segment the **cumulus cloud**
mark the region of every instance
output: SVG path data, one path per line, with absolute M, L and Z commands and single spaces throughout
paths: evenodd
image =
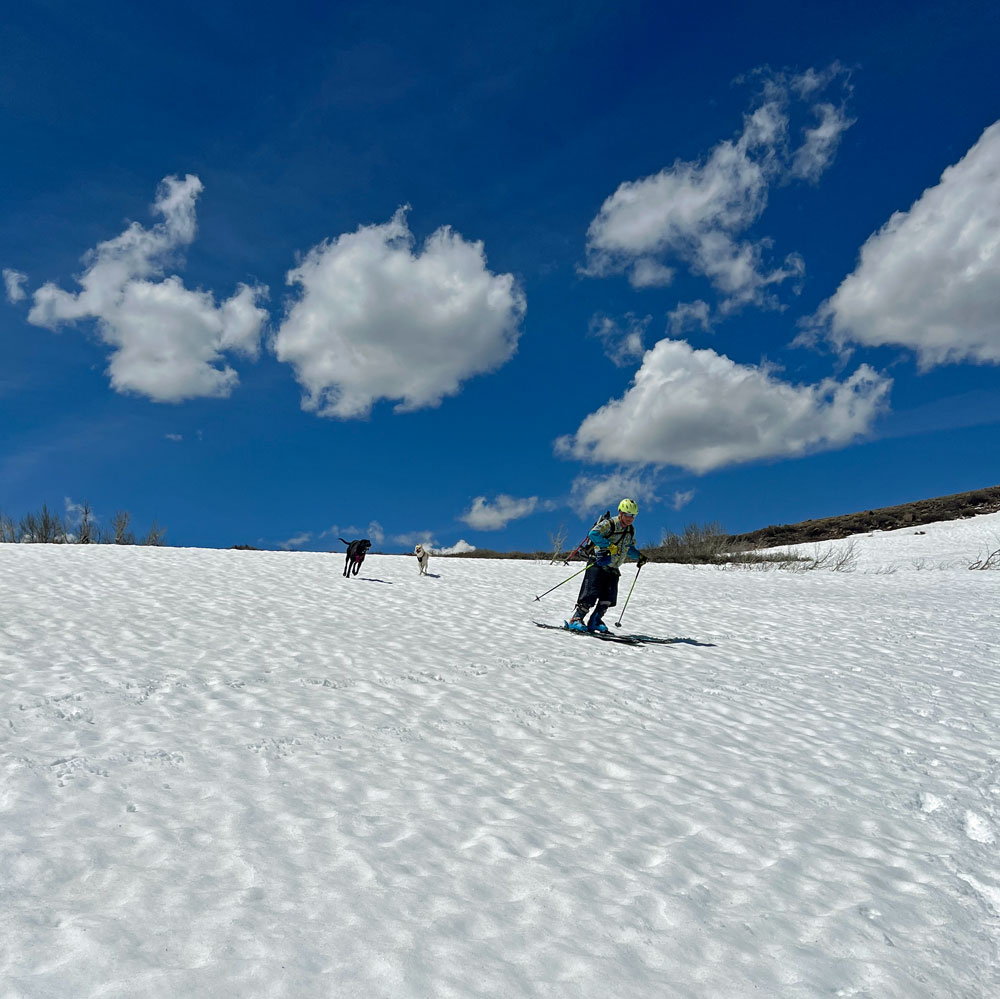
M 419 543 L 431 554 L 446 555 L 475 551 L 477 547 L 461 539 L 451 545 L 439 545 L 434 538 L 433 532 L 427 531 L 412 531 L 393 536 L 393 541 L 404 546 L 408 549 Z
M 678 161 L 654 175 L 621 184 L 604 203 L 588 229 L 586 273 L 597 277 L 625 271 L 636 288 L 667 283 L 674 275 L 664 259 L 684 263 L 692 273 L 707 278 L 721 295 L 720 310 L 731 311 L 747 304 L 776 307 L 778 302 L 769 289 L 803 273 L 804 264 L 799 254 L 790 253 L 778 267 L 765 263 L 769 240 L 749 240 L 741 236 L 765 211 L 770 185 L 795 177 L 814 180 L 831 161 L 842 133 L 850 124 L 843 110 L 826 101 L 811 105 L 820 123 L 807 131 L 798 149 L 789 141 L 791 104 L 813 101 L 841 72 L 838 66 L 822 72 L 811 70 L 797 77 L 775 74 L 766 75 L 759 104 L 744 116 L 743 130 L 736 139 L 720 141 L 702 161 Z
M 5 286 L 7 300 L 11 303 L 17 303 L 25 299 L 26 295 L 23 286 L 27 279 L 27 275 L 22 272 L 11 269 L 3 269 L 2 274 Z
M 842 383 L 830 378 L 814 385 L 793 385 L 779 380 L 767 366 L 740 365 L 712 350 L 696 350 L 684 341 L 664 339 L 648 352 L 627 393 L 586 417 L 575 434 L 556 441 L 557 454 L 587 461 L 627 464 L 673 465 L 699 474 L 734 464 L 844 446 L 867 431 L 884 405 L 892 381 L 864 365 Z
M 254 358 L 258 355 L 261 330 L 268 314 L 256 305 L 267 289 L 240 285 L 234 296 L 217 305 L 212 292 L 188 290 L 176 275 L 162 276 L 180 248 L 192 243 L 196 232 L 195 202 L 204 187 L 196 176 L 188 175 L 183 179 L 168 176 L 160 186 L 153 210 L 164 219 L 149 229 L 132 222 L 121 235 L 98 245 L 84 257 L 85 271 L 77 280 L 82 289 L 76 294 L 64 291 L 49 281 L 35 292 L 28 322 L 53 329 L 83 319 L 95 319 L 102 340 L 113 348 L 108 369 L 112 386 L 119 392 L 136 392 L 158 402 L 177 402 L 187 398 L 228 396 L 238 382 L 238 373 L 223 360 L 226 351 Z
M 627 497 L 634 499 L 640 504 L 640 514 L 644 502 L 649 503 L 654 502 L 657 498 L 653 488 L 639 473 L 619 470 L 602 476 L 579 475 L 572 483 L 569 506 L 581 516 L 595 515 L 594 511 L 600 512 L 606 508 L 614 511 L 622 498 Z
M 473 500 L 470 509 L 458 518 L 472 528 L 486 531 L 503 529 L 511 521 L 531 515 L 539 505 L 538 497 L 518 498 L 503 494 L 499 494 L 492 503 L 488 502 L 485 496 L 478 496 Z
M 652 317 L 648 315 L 639 319 L 634 313 L 628 312 L 622 323 L 604 314 L 593 315 L 590 323 L 589 334 L 601 340 L 606 354 L 617 367 L 625 367 L 637 361 L 645 351 L 644 342 L 645 334 Z
M 434 554 L 445 555 L 458 554 L 477 550 L 475 546 L 467 542 L 463 539 L 461 539 L 453 545 L 446 547 L 432 549 Z
M 514 355 L 527 304 L 512 274 L 497 275 L 488 271 L 482 242 L 469 242 L 447 227 L 439 228 L 416 254 L 403 207 L 386 224 L 365 226 L 312 248 L 286 279 L 300 291 L 272 343 L 277 358 L 293 367 L 305 392 L 302 407 L 319 415 L 347 419 L 367 416 L 376 400 L 398 399 L 397 412 L 438 406 L 444 396 L 457 394 L 464 379 L 499 368 Z
M 1000 363 L 1000 138 L 1000 121 L 992 124 L 959 162 L 945 170 L 938 184 L 924 192 L 908 211 L 898 211 L 861 248 L 858 265 L 807 325 L 813 334 L 822 333 L 840 348 L 851 343 L 867 346 L 899 345 L 916 351 L 921 368 L 952 362 Z

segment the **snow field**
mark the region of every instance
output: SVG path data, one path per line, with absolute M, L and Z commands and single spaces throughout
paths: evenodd
M 432 578 L 419 578 L 414 558 L 370 555 L 357 579 L 342 578 L 343 556 L 177 549 L 0 545 L 0 996 L 61 999 L 194 996 L 616 999 L 862 996 L 878 999 L 979 999 L 1000 994 L 996 948 L 1000 939 L 1000 573 L 965 569 L 1000 530 L 1000 515 L 856 539 L 859 571 L 794 573 L 646 565 L 620 629 L 686 641 L 634 648 L 535 628 L 531 619 L 559 622 L 570 612 L 578 581 L 533 601 L 572 570 L 535 562 L 431 559 Z M 912 546 L 919 541 L 936 568 L 918 572 Z

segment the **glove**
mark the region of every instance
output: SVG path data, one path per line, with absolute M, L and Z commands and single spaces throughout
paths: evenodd
M 615 555 L 618 553 L 619 549 L 616 544 L 612 543 L 607 550 L 611 555 Z
M 649 561 L 648 557 L 641 553 L 640 552 L 638 557 L 637 562 L 639 569 Z

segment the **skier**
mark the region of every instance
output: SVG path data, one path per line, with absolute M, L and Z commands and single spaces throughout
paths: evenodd
M 636 560 L 640 568 L 648 559 L 635 546 L 634 519 L 639 509 L 634 499 L 624 498 L 619 504 L 617 517 L 603 516 L 589 532 L 589 541 L 593 543 L 593 561 L 584 574 L 575 609 L 568 626 L 571 630 L 607 633 L 608 629 L 602 620 L 608 608 L 616 604 L 620 571 L 619 566 L 629 559 Z M 596 602 L 596 606 L 588 622 L 584 622 L 585 615 Z

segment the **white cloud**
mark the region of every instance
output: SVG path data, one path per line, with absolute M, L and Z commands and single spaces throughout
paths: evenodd
M 65 512 L 67 521 L 71 524 L 77 524 L 81 520 L 84 513 L 87 508 L 87 504 L 74 502 L 71 497 L 66 496 L 64 499 Z M 91 511 L 91 517 L 93 516 Z
M 23 300 L 26 296 L 23 285 L 27 280 L 27 275 L 19 271 L 11 269 L 3 269 L 2 274 L 6 290 L 6 296 L 9 303 L 17 303 Z
M 385 224 L 364 227 L 314 247 L 286 279 L 301 290 L 272 343 L 278 359 L 292 365 L 304 390 L 303 408 L 325 416 L 345 418 L 365 417 L 379 399 L 398 399 L 397 412 L 438 406 L 444 396 L 457 394 L 464 379 L 499 368 L 514 355 L 526 306 L 524 296 L 511 274 L 497 275 L 488 272 L 482 242 L 468 242 L 445 226 L 435 231 L 416 255 L 403 207 Z
M 179 442 L 183 440 L 183 435 L 174 433 L 168 433 L 164 435 L 165 439 L 175 442 Z
M 411 547 L 419 543 L 429 550 L 437 551 L 436 542 L 432 531 L 424 530 L 417 530 L 393 535 L 392 540 L 397 543 L 407 547 Z
M 393 536 L 393 541 L 408 548 L 420 543 L 430 554 L 446 555 L 463 553 L 477 550 L 475 546 L 461 539 L 451 546 L 439 546 L 435 540 L 432 531 L 412 531 Z
M 710 309 L 709 305 L 702 300 L 688 303 L 681 303 L 667 315 L 668 327 L 671 334 L 676 337 L 684 333 L 690 329 L 697 328 L 705 332 L 711 332 L 712 327 Z
M 769 240 L 744 240 L 741 235 L 762 216 L 771 184 L 793 177 L 815 180 L 832 159 L 842 132 L 851 124 L 842 110 L 827 102 L 812 105 L 821 122 L 807 132 L 799 150 L 789 149 L 790 103 L 810 99 L 841 73 L 838 66 L 822 72 L 812 70 L 795 78 L 772 74 L 765 79 L 760 104 L 744 117 L 742 133 L 734 140 L 721 140 L 702 161 L 678 161 L 654 175 L 624 183 L 606 200 L 588 230 L 586 274 L 599 277 L 626 271 L 635 288 L 667 283 L 674 275 L 662 258 L 681 261 L 696 275 L 706 277 L 722 296 L 720 308 L 725 313 L 749 304 L 774 308 L 779 304 L 769 289 L 802 274 L 804 263 L 798 254 L 789 254 L 777 268 L 764 262 Z
M 650 287 L 663 287 L 668 285 L 674 280 L 675 270 L 647 257 L 637 259 L 629 271 L 629 280 L 631 285 L 638 289 Z
M 637 473 L 620 470 L 606 475 L 596 476 L 581 475 L 574 480 L 571 487 L 570 507 L 582 517 L 595 516 L 606 508 L 615 511 L 620 500 L 625 497 L 632 498 L 640 504 L 640 514 L 643 502 L 652 502 L 656 500 L 655 490 Z
M 672 496 L 670 505 L 675 511 L 679 511 L 690 503 L 697 492 L 694 489 L 685 491 L 675 491 Z
M 1000 164 L 1000 120 L 987 128 L 966 155 L 943 173 L 939 184 L 925 191 L 909 210 L 897 212 L 862 247 L 857 267 L 823 305 L 812 322 L 812 331 L 824 333 L 839 347 L 852 343 L 868 346 L 899 345 L 916 351 L 921 368 L 952 362 L 1000 363 Z
M 299 548 L 307 544 L 311 541 L 313 535 L 309 532 L 303 532 L 285 541 L 279 543 L 279 547 L 284 550 L 289 550 L 295 548 Z
M 477 547 L 461 539 L 452 546 L 441 548 L 435 548 L 432 553 L 440 555 L 448 555 L 476 551 Z
M 788 82 L 792 91 L 802 98 L 808 98 L 820 91 L 825 89 L 836 79 L 843 78 L 845 89 L 850 92 L 850 71 L 837 60 L 819 71 L 812 66 L 799 74 L 792 76 Z
M 531 515 L 539 505 L 538 497 L 516 498 L 500 493 L 492 504 L 488 503 L 485 496 L 479 496 L 474 499 L 469 510 L 458 518 L 472 528 L 485 531 L 502 529 L 511 521 Z
M 606 354 L 616 366 L 625 367 L 641 358 L 645 350 L 644 337 L 652 316 L 647 316 L 640 318 L 630 311 L 624 318 L 623 324 L 608 316 L 601 314 L 594 315 L 590 321 L 589 334 L 601 340 Z
M 854 123 L 854 119 L 848 118 L 843 108 L 827 103 L 821 103 L 814 108 L 821 121 L 815 127 L 806 130 L 804 142 L 794 155 L 791 171 L 793 177 L 815 182 L 825 170 L 835 155 L 844 131 Z
M 255 304 L 267 289 L 240 285 L 235 295 L 217 306 L 212 292 L 186 290 L 178 276 L 162 276 L 178 250 L 192 241 L 196 231 L 195 202 L 203 187 L 198 178 L 190 174 L 182 180 L 168 176 L 160 186 L 153 210 L 165 218 L 150 229 L 132 222 L 122 235 L 98 245 L 83 258 L 87 268 L 78 280 L 83 290 L 73 295 L 48 282 L 36 291 L 28 322 L 55 329 L 62 323 L 96 318 L 101 339 L 113 347 L 108 370 L 113 388 L 121 392 L 135 392 L 160 402 L 175 402 L 194 397 L 228 396 L 238 382 L 238 375 L 222 358 L 228 350 L 254 358 L 258 355 L 261 330 L 268 314 Z
M 626 464 L 674 465 L 700 474 L 729 465 L 843 446 L 868 431 L 883 405 L 892 382 L 864 364 L 843 383 L 829 378 L 815 385 L 794 385 L 778 380 L 767 366 L 740 365 L 712 350 L 695 350 L 683 341 L 664 339 L 648 352 L 627 393 L 586 417 L 576 433 L 556 441 L 556 453 L 587 461 Z
M 334 525 L 319 534 L 320 539 L 329 537 L 338 538 L 343 535 L 347 541 L 364 538 L 369 539 L 376 547 L 384 542 L 386 536 L 382 524 L 372 519 L 366 528 L 362 528 L 352 525 L 341 527 Z

